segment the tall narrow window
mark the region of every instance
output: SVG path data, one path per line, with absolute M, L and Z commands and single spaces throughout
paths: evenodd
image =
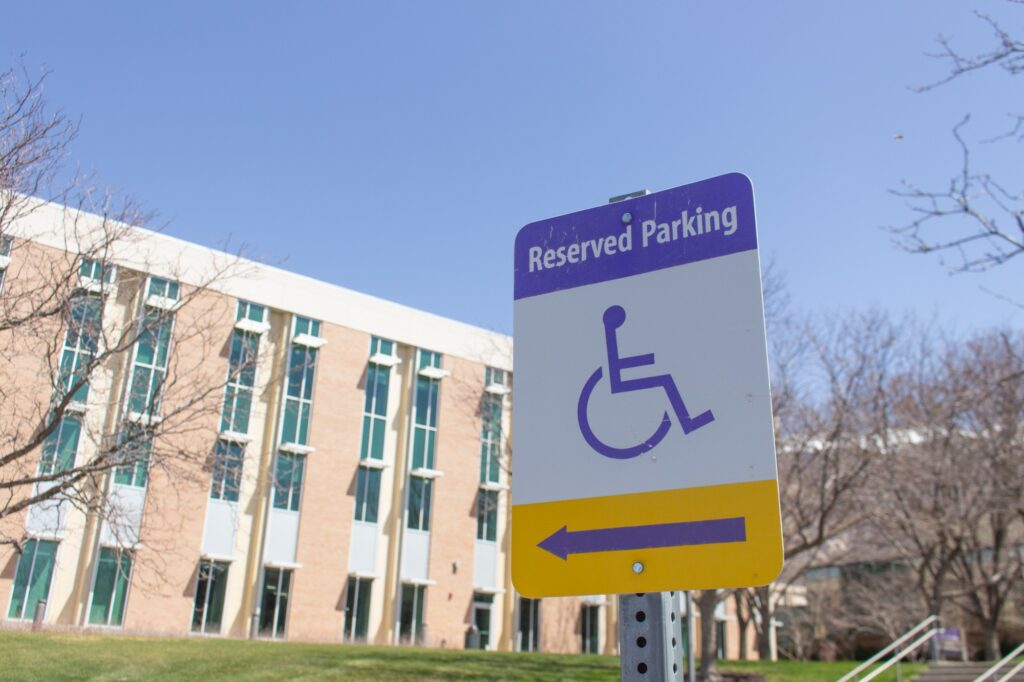
M 407 514 L 407 528 L 419 530 L 429 530 L 433 479 L 416 471 L 420 469 L 432 470 L 435 466 L 435 453 L 437 430 L 437 410 L 440 379 L 430 370 L 441 371 L 441 354 L 421 349 L 417 353 L 417 364 L 416 387 L 413 408 L 413 435 L 412 439 Z
M 382 471 L 379 469 L 360 466 L 357 469 L 355 512 L 355 520 L 370 523 L 376 523 L 378 518 L 379 497 Z
M 122 433 L 118 456 L 123 463 L 115 469 L 114 482 L 120 485 L 125 485 L 137 487 L 146 487 L 148 479 L 148 471 L 152 450 L 152 432 L 148 429 L 129 424 Z
M 420 349 L 418 353 L 418 367 L 421 371 L 416 378 L 416 386 L 413 421 L 412 469 L 420 468 L 433 469 L 435 464 L 435 452 L 437 428 L 437 408 L 440 380 L 423 374 L 422 370 L 427 368 L 440 369 L 441 363 L 440 354 Z
M 360 459 L 383 460 L 390 373 L 390 366 L 378 364 L 372 361 L 367 365 Z M 373 337 L 371 341 L 370 358 L 380 355 L 391 356 L 393 352 L 393 342 Z
M 128 403 L 128 410 L 138 416 L 154 416 L 158 413 L 160 392 L 167 372 L 173 316 L 163 310 L 147 307 L 136 345 Z
M 367 366 L 360 457 L 360 465 L 357 470 L 355 520 L 373 523 L 377 521 L 382 473 L 377 463 L 384 461 L 384 443 L 387 424 L 386 420 L 389 391 L 390 365 L 385 363 L 394 355 L 394 342 L 372 336 L 370 346 L 370 359 Z
M 18 560 L 8 617 L 14 619 L 32 619 L 38 602 L 47 600 L 54 567 L 57 543 L 49 541 L 31 539 L 23 544 L 23 551 Z
M 80 438 L 82 422 L 80 416 L 68 414 L 61 419 L 56 429 L 47 436 L 43 443 L 39 471 L 41 475 L 57 474 L 70 470 L 74 464 Z
M 472 604 L 473 612 L 473 622 L 478 631 L 479 637 L 479 649 L 488 649 L 490 643 L 491 623 L 491 619 L 493 603 L 493 594 L 481 593 L 473 593 L 473 600 Z
M 95 576 L 91 605 L 89 611 L 89 623 L 95 625 L 118 626 L 122 625 L 132 566 L 131 553 L 103 546 L 100 550 Z
M 102 299 L 94 295 L 78 295 L 71 300 L 67 329 L 64 337 L 55 400 L 61 400 L 69 393 L 73 392 L 72 401 L 85 402 L 88 394 L 88 384 L 90 365 L 96 355 L 100 333 Z
M 240 444 L 218 440 L 215 447 L 212 476 L 211 499 L 219 499 L 232 502 L 238 502 L 243 463 L 243 449 Z
M 496 541 L 497 529 L 498 491 L 480 489 L 478 493 L 477 502 L 477 539 L 492 542 Z
M 582 653 L 588 653 L 595 654 L 599 652 L 600 620 L 600 606 L 584 604 L 581 608 L 581 628 L 580 628 L 582 643 L 581 649 Z
M 426 586 L 403 583 L 401 591 L 400 626 L 399 630 L 400 642 L 407 644 L 417 644 L 422 643 L 423 635 L 423 615 Z
M 259 636 L 278 639 L 285 637 L 288 605 L 292 575 L 292 570 L 273 567 L 266 567 L 264 571 L 262 596 L 259 623 Z
M 298 511 L 300 507 L 302 484 L 305 460 L 305 456 L 286 453 L 278 453 L 275 474 L 275 482 L 273 496 L 273 504 L 274 508 L 283 510 Z
M 409 499 L 407 513 L 407 527 L 416 530 L 428 531 L 430 527 L 430 509 L 433 479 L 412 475 L 409 480 Z
M 482 422 L 480 476 L 480 483 L 500 483 L 500 462 L 502 446 L 502 400 L 501 396 L 486 394 L 481 402 Z
M 372 584 L 372 579 L 349 576 L 346 588 L 346 594 L 344 638 L 349 641 L 363 641 L 367 640 Z
M 540 615 L 540 600 L 519 597 L 519 606 L 518 651 L 531 652 L 539 651 Z
M 220 633 L 227 582 L 229 563 L 202 559 L 199 564 L 192 624 L 192 631 L 210 634 L 216 634 Z
M 254 333 L 235 329 L 232 334 L 229 361 L 229 372 L 226 384 L 224 402 L 221 421 L 221 432 L 248 433 L 256 369 L 259 335 Z
M 317 348 L 299 341 L 305 341 L 305 337 L 313 338 L 319 336 L 320 322 L 297 316 L 294 321 L 295 336 L 290 351 L 281 442 L 308 446 L 309 438 L 309 430 L 317 353 Z

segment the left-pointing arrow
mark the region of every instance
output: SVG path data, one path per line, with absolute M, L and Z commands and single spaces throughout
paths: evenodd
M 574 554 L 722 543 L 741 542 L 746 540 L 745 517 L 729 518 L 574 531 L 569 531 L 565 525 L 536 545 L 565 561 L 569 554 Z

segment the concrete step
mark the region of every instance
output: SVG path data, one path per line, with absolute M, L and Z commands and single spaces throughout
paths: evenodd
M 912 678 L 912 682 L 972 682 L 990 668 L 994 664 L 991 662 L 937 662 L 929 665 L 926 671 Z M 1005 674 L 1010 668 L 1008 667 L 1000 673 Z M 1020 677 L 1024 681 L 1024 677 L 1017 676 L 1013 679 Z

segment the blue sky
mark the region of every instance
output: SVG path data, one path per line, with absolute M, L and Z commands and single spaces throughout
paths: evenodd
M 563 2 L 9 3 L 0 32 L 0 59 L 51 68 L 47 98 L 82 123 L 73 151 L 77 162 L 158 212 L 168 234 L 209 245 L 244 242 L 250 254 L 288 269 L 485 327 L 511 332 L 513 235 L 528 222 L 604 203 L 611 196 L 642 188 L 660 190 L 736 170 L 751 176 L 755 187 L 761 247 L 785 274 L 794 307 L 809 311 L 882 306 L 899 313 L 910 311 L 960 331 L 1024 322 L 1024 313 L 981 289 L 1016 296 L 1024 261 L 981 275 L 949 276 L 936 259 L 896 251 L 882 226 L 907 223 L 911 213 L 889 190 L 906 178 L 932 188 L 945 186 L 960 160 L 949 130 L 966 112 L 973 112 L 970 134 L 982 139 L 1006 128 L 1005 112 L 1020 109 L 1020 83 L 992 71 L 920 95 L 909 88 L 941 78 L 947 67 L 925 55 L 945 33 L 968 52 L 985 46 L 988 33 L 969 11 L 978 6 L 1019 29 L 1024 13 L 1003 2 L 934 2 Z M 1020 188 L 1019 148 L 982 147 L 985 166 Z

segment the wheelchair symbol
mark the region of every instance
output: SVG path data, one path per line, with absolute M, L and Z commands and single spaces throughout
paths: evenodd
M 712 422 L 714 417 L 709 409 L 694 417 L 690 416 L 672 376 L 667 374 L 625 380 L 620 376 L 623 369 L 653 365 L 655 361 L 654 353 L 632 356 L 619 357 L 616 330 L 624 324 L 626 317 L 625 309 L 617 304 L 606 309 L 603 315 L 611 394 L 615 394 L 657 388 L 664 390 L 684 434 L 688 434 Z M 603 367 L 598 367 L 585 383 L 579 397 L 577 414 L 580 431 L 588 445 L 600 454 L 613 459 L 629 459 L 640 455 L 652 449 L 664 439 L 672 424 L 668 411 L 663 414 L 662 421 L 653 435 L 637 445 L 623 448 L 609 446 L 598 439 L 589 425 L 587 410 L 591 395 L 603 376 Z

